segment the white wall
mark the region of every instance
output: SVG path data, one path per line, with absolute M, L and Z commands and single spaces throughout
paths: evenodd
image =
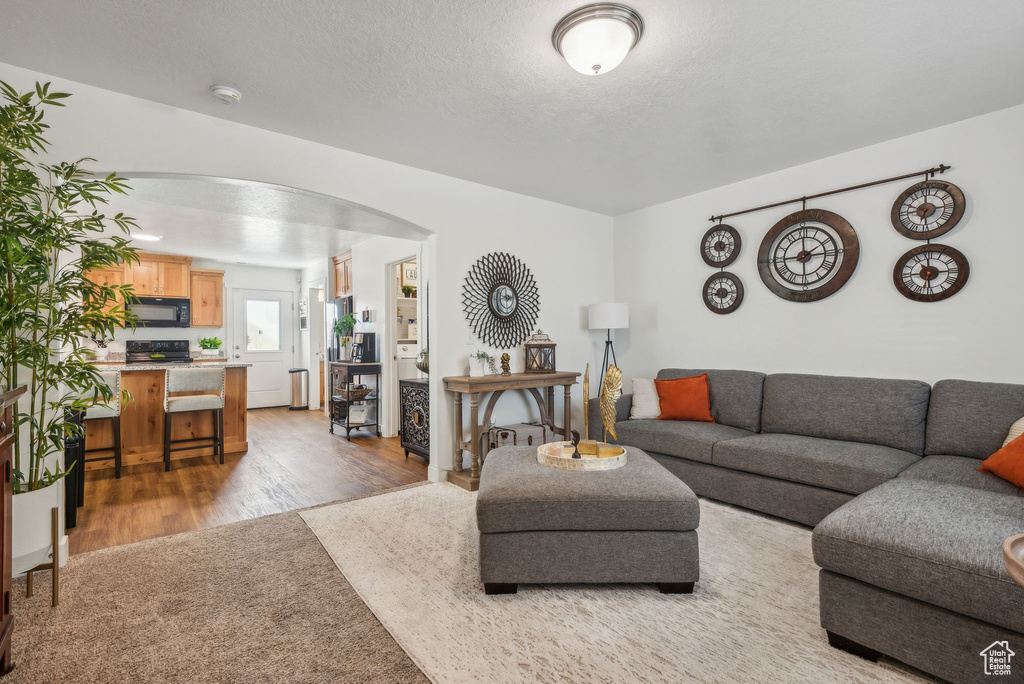
M 585 305 L 611 299 L 613 285 L 605 269 L 611 258 L 612 218 L 525 196 L 108 91 L 0 63 L 0 78 L 20 89 L 29 89 L 35 81 L 52 81 L 55 89 L 73 93 L 67 108 L 48 112 L 52 156 L 61 158 L 96 157 L 98 169 L 110 169 L 129 176 L 133 172 L 185 173 L 247 179 L 301 188 L 339 197 L 403 218 L 433 233 L 424 246 L 424 269 L 434 274 L 431 285 L 431 368 L 432 478 L 442 477 L 437 468 L 451 468 L 453 453 L 450 401 L 443 393 L 441 378 L 466 372 L 466 354 L 477 345 L 466 342 L 466 325 L 461 306 L 461 286 L 467 270 L 478 256 L 501 249 L 518 255 L 533 271 L 540 287 L 541 307 L 540 325 L 557 340 L 560 367 L 581 370 L 585 363 L 598 361 L 594 340 L 585 327 Z M 576 412 L 580 412 L 580 390 L 576 387 Z
M 387 268 L 388 264 L 414 257 L 419 259 L 423 248 L 424 242 L 388 237 L 375 237 L 352 246 L 352 284 L 354 295 L 354 312 L 359 322 L 356 327 L 357 332 L 375 332 L 377 358 L 382 361 L 382 386 L 384 390 L 381 406 L 382 414 L 381 419 L 384 426 L 390 425 L 387 416 L 396 405 L 395 398 L 391 393 L 398 384 L 393 385 L 390 373 L 392 366 L 385 360 L 394 354 L 393 345 L 388 345 L 386 338 L 386 318 L 395 315 L 394 309 L 388 306 L 387 285 L 393 274 L 393 268 Z M 372 313 L 372 322 L 362 323 L 362 311 L 369 309 Z M 385 426 L 385 437 L 388 432 Z
M 386 316 L 394 316 L 394 311 L 389 311 L 386 305 L 387 297 L 386 265 L 410 257 L 420 258 L 423 242 L 389 237 L 375 237 L 352 246 L 352 283 L 354 294 L 355 315 L 361 322 L 361 311 L 368 309 L 372 311 L 373 322 L 367 323 L 358 323 L 356 328 L 357 332 L 374 332 L 376 336 L 378 360 L 387 354 L 394 354 L 393 350 L 384 348 L 386 324 Z
M 309 372 L 309 398 L 311 410 L 322 408 L 319 404 L 319 390 L 318 377 L 320 360 L 317 356 L 318 347 L 314 329 L 316 318 L 324 304 L 317 301 L 314 295 L 309 292 L 322 282 L 325 286 L 325 297 L 329 298 L 332 285 L 329 276 L 329 259 L 325 255 L 323 259 L 302 269 L 300 276 L 299 298 L 309 298 L 309 329 L 297 333 L 297 342 L 298 354 L 295 367 L 307 368 Z M 326 345 L 324 351 L 326 362 Z
M 197 350 L 199 338 L 218 337 L 225 342 L 222 348 L 228 354 L 235 343 L 233 336 L 233 322 L 234 310 L 232 295 L 234 288 L 286 291 L 292 292 L 297 309 L 300 270 L 247 265 L 202 259 L 195 259 L 191 267 L 224 270 L 224 327 L 155 328 L 139 327 L 134 330 L 118 330 L 110 347 L 111 351 L 124 352 L 126 339 L 147 340 L 188 340 L 192 349 Z M 297 312 L 285 312 L 287 323 L 297 330 Z
M 618 358 L 627 377 L 650 377 L 661 367 L 706 367 L 911 378 L 932 382 L 951 377 L 991 381 L 1024 382 L 1024 366 L 1017 361 L 1024 329 L 1020 308 L 1024 288 L 1020 270 L 1024 245 L 1020 208 L 1024 175 L 1020 166 L 1024 140 L 1024 106 L 1019 106 L 636 211 L 615 218 L 615 278 L 617 299 L 631 304 L 631 329 L 616 333 Z M 917 180 L 902 181 L 812 201 L 808 206 L 833 210 L 851 221 L 860 238 L 861 258 L 855 274 L 841 291 L 817 303 L 800 304 L 782 300 L 767 290 L 757 274 L 756 255 L 762 237 L 775 222 L 801 206 L 792 205 L 726 220 L 740 231 L 743 244 L 739 260 L 728 268 L 743 280 L 746 298 L 737 312 L 722 316 L 706 310 L 700 288 L 713 270 L 700 259 L 699 244 L 710 216 L 948 163 L 954 168 L 939 178 L 957 184 L 967 196 L 967 211 L 957 228 L 933 242 L 955 246 L 970 260 L 971 274 L 966 288 L 949 300 L 928 304 L 907 300 L 893 287 L 892 270 L 899 255 L 921 243 L 895 233 L 888 216 L 897 194 Z

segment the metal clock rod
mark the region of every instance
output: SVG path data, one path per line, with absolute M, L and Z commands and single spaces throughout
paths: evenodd
M 928 177 L 943 173 L 953 167 L 943 164 L 938 166 L 923 170 L 834 190 L 800 197 L 730 213 L 722 214 L 708 218 L 710 222 L 720 221 L 726 218 L 759 211 L 795 203 L 805 202 L 808 200 L 847 192 L 924 175 Z

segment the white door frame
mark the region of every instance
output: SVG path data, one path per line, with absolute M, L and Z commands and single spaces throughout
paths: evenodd
M 309 374 L 309 410 L 318 410 L 322 408 L 319 401 L 320 361 L 324 360 L 324 375 L 327 375 L 327 365 L 326 361 L 327 343 L 325 309 L 327 301 L 326 278 L 311 282 L 306 292 L 308 304 L 307 310 L 309 347 L 308 352 L 310 361 Z M 317 301 L 318 292 L 319 288 L 324 288 L 324 303 Z M 323 353 L 323 360 L 317 355 L 321 349 Z M 327 385 L 325 376 L 325 404 Z
M 231 329 L 232 347 L 229 351 L 233 358 L 238 358 L 239 348 L 245 344 L 245 336 L 243 331 L 240 340 L 237 333 L 244 322 L 244 312 L 241 308 L 244 304 L 244 292 L 262 292 L 286 295 L 289 304 L 283 308 L 281 325 L 283 333 L 287 330 L 291 340 L 290 349 L 285 348 L 280 351 L 284 360 L 284 364 L 282 383 L 287 392 L 290 385 L 288 371 L 295 363 L 295 339 L 298 329 L 295 295 L 294 290 L 282 290 L 242 287 L 234 287 L 232 291 L 231 301 L 232 317 Z M 255 355 L 261 352 L 247 352 Z M 286 399 L 283 405 L 290 403 Z M 282 340 L 282 346 L 287 346 Z M 237 314 L 242 311 L 241 317 Z
M 400 410 L 393 410 L 399 397 L 398 366 L 396 357 L 397 347 L 397 323 L 395 313 L 397 306 L 397 289 L 395 285 L 395 269 L 405 262 L 416 260 L 418 268 L 422 260 L 422 247 L 416 253 L 386 264 L 384 268 L 385 288 L 385 307 L 384 338 L 381 350 L 384 363 L 382 381 L 385 387 L 384 397 L 391 397 L 395 400 L 384 401 L 383 412 L 382 431 L 383 437 L 394 437 L 398 435 Z M 417 301 L 417 320 L 420 324 L 420 331 L 425 330 L 420 317 L 421 304 Z M 417 342 L 422 345 L 421 339 Z

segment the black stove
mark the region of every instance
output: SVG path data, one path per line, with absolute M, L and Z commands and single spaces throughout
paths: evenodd
M 183 340 L 150 341 L 138 340 L 128 340 L 126 344 L 126 364 L 187 363 L 192 362 L 188 340 Z

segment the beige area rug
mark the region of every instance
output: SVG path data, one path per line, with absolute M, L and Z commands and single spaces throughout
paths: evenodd
M 874 664 L 829 647 L 818 623 L 817 571 L 810 554 L 810 530 L 703 500 L 700 528 L 701 579 L 692 595 L 661 595 L 653 585 L 603 585 L 521 586 L 517 595 L 485 596 L 478 578 L 475 496 L 451 484 L 434 484 L 300 513 L 360 596 L 428 677 L 435 682 L 835 682 L 919 682 L 921 678 L 888 663 Z
M 63 572 L 61 605 L 50 609 L 50 573 L 39 573 L 34 598 L 24 599 L 24 579 L 14 582 L 14 670 L 3 683 L 152 682 L 427 682 L 422 674 L 355 593 L 297 513 L 293 512 L 73 556 Z

